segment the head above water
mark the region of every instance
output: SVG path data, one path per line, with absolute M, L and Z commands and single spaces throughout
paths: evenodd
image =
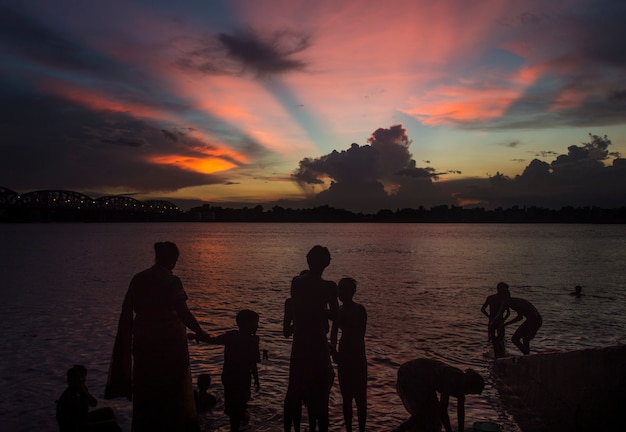
M 308 252 L 307 257 L 307 262 L 311 270 L 316 271 L 314 270 L 320 271 L 324 270 L 330 263 L 331 258 L 328 248 L 318 245 L 316 245 Z
M 179 251 L 175 243 L 168 241 L 164 242 L 158 242 L 154 244 L 155 256 L 155 262 L 157 265 L 165 267 L 170 269 L 170 270 L 174 268 L 178 259 L 179 255 Z
M 484 380 L 481 375 L 480 375 L 472 369 L 466 369 L 464 376 L 464 384 L 465 394 L 481 394 L 484 388 L 485 384 Z

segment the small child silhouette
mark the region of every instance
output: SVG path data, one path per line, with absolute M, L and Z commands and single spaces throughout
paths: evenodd
M 76 365 L 67 370 L 67 380 L 68 386 L 56 402 L 56 418 L 59 425 L 59 432 L 75 432 L 90 431 L 113 432 L 122 431 L 117 422 L 113 409 L 109 407 L 89 411 L 89 407 L 93 407 L 97 406 L 97 399 L 90 394 L 86 385 L 86 381 L 87 369 L 81 365 Z
M 210 410 L 214 408 L 217 402 L 216 397 L 212 394 L 208 393 L 208 389 L 210 388 L 211 384 L 211 374 L 200 374 L 197 379 L 197 383 L 198 389 L 194 390 L 194 394 L 197 408 L 198 412 L 205 412 Z
M 230 428 L 232 432 L 239 431 L 239 427 L 246 415 L 247 404 L 251 396 L 251 376 L 254 377 L 255 390 L 259 392 L 260 388 L 257 364 L 261 361 L 259 350 L 259 337 L 255 334 L 258 328 L 259 316 L 255 311 L 245 309 L 239 312 L 236 317 L 236 322 L 239 328 L 238 330 L 232 330 L 215 337 L 197 334 L 188 334 L 189 338 L 208 343 L 224 345 L 224 361 L 222 375 L 222 382 L 224 386 L 224 397 L 225 413 L 230 417 Z

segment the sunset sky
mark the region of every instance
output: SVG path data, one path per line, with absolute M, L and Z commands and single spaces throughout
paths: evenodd
M 325 204 L 358 211 L 451 204 L 482 207 L 592 205 L 611 207 L 626 206 L 626 45 L 623 35 L 626 7 L 624 0 L 434 0 L 339 1 L 335 0 L 127 1 L 0 1 L 0 185 L 20 193 L 45 189 L 75 190 L 93 197 L 125 193 L 137 199 L 168 199 L 185 209 L 203 202 L 225 206 L 306 207 Z

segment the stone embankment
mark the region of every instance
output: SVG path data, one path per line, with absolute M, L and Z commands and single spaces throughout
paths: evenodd
M 506 409 L 511 413 L 522 430 L 526 432 L 560 431 L 567 432 L 624 430 L 626 421 L 626 346 L 616 346 L 599 349 L 589 349 L 576 351 L 547 353 L 502 358 L 495 361 L 493 367 L 494 378 Z

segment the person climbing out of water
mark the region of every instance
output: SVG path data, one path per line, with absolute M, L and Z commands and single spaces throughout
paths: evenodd
M 506 308 L 512 309 L 517 313 L 516 317 L 503 324 L 506 326 L 518 322 L 524 319 L 526 320 L 517 328 L 512 337 L 511 340 L 525 356 L 530 353 L 530 342 L 536 335 L 539 329 L 542 325 L 542 318 L 535 306 L 526 299 L 510 297 L 503 302 L 500 310 L 494 319 L 490 322 L 490 326 L 497 326 L 497 320 L 504 312 Z
M 367 363 L 364 339 L 367 321 L 367 314 L 364 306 L 353 301 L 353 297 L 356 292 L 357 284 L 353 278 L 342 278 L 338 285 L 338 296 L 342 303 L 339 309 L 337 320 L 333 323 L 331 331 L 331 348 L 338 367 L 338 379 L 343 401 L 343 414 L 347 432 L 352 432 L 352 401 L 355 401 L 360 432 L 365 432 L 367 413 Z M 336 349 L 339 330 L 341 330 L 341 337 L 338 351 Z
M 411 417 L 392 432 L 418 431 L 423 432 L 440 432 L 442 423 L 447 432 L 452 432 L 448 411 L 449 400 L 450 396 L 457 398 L 457 413 L 458 431 L 463 432 L 465 420 L 465 396 L 469 394 L 481 394 L 485 385 L 484 380 L 478 373 L 471 369 L 464 371 L 437 360 L 425 358 L 418 358 L 401 365 L 397 373 L 397 392 Z M 437 393 L 441 394 L 439 399 Z
M 246 416 L 247 404 L 251 396 L 250 390 L 252 382 L 251 377 L 254 378 L 255 391 L 260 391 L 260 385 L 257 364 L 260 363 L 259 338 L 256 334 L 259 323 L 259 314 L 251 310 L 243 309 L 236 316 L 237 330 L 232 330 L 215 337 L 204 334 L 189 334 L 188 338 L 208 343 L 224 345 L 224 360 L 222 374 L 222 382 L 224 386 L 224 397 L 225 413 L 229 416 L 231 432 L 239 431 L 240 425 Z
M 505 300 L 511 297 L 508 284 L 504 282 L 497 283 L 497 293 L 488 296 L 481 308 L 482 313 L 489 318 L 488 325 L 488 341 L 492 342 L 494 350 L 494 355 L 497 359 L 505 354 L 505 328 L 504 323 L 510 314 L 508 307 L 501 316 L 496 316 L 500 310 L 502 305 Z M 495 322 L 491 326 L 491 320 Z M 489 312 L 486 311 L 488 307 Z

